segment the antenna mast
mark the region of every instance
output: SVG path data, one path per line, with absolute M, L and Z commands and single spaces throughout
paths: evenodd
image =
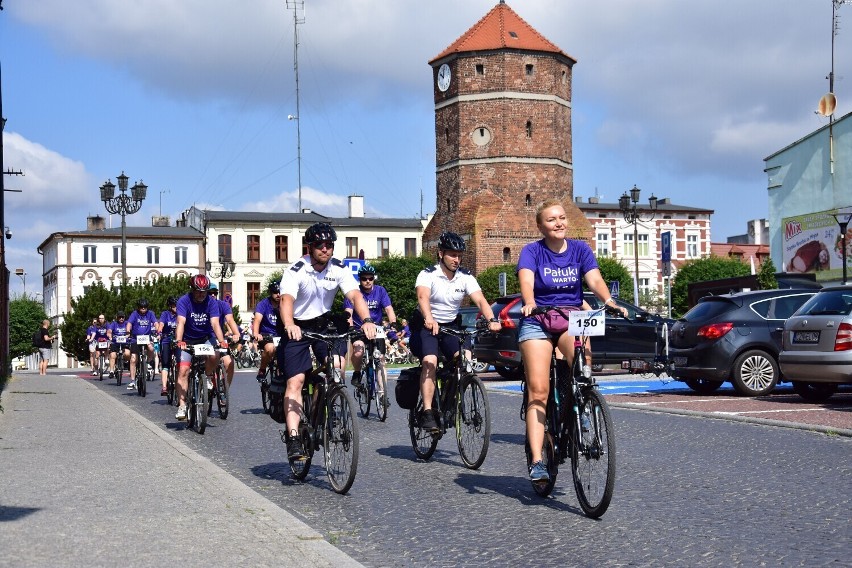
M 297 172 L 298 194 L 298 213 L 302 213 L 302 194 L 301 171 L 301 153 L 300 130 L 300 101 L 299 78 L 298 53 L 299 38 L 298 31 L 298 25 L 305 23 L 304 10 L 304 0 L 286 0 L 286 7 L 293 10 L 294 38 L 294 63 L 295 79 L 296 101 L 296 116 L 289 115 L 288 119 L 296 121 L 297 131 Z M 301 8 L 303 16 L 299 18 L 298 13 Z
M 837 13 L 838 8 L 842 5 L 850 2 L 850 0 L 832 0 L 832 19 L 831 42 L 831 69 L 828 77 L 829 83 L 829 94 L 833 101 L 837 101 L 834 97 L 834 65 L 835 43 L 835 38 L 839 32 L 839 16 Z M 834 146 L 833 133 L 834 111 L 833 103 L 828 111 L 829 115 L 829 150 L 830 174 L 834 175 Z

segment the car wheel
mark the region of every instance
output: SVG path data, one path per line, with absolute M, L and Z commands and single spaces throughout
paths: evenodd
M 684 381 L 689 388 L 700 394 L 709 394 L 714 392 L 720 388 L 724 381 L 716 381 L 705 379 L 686 379 Z
M 592 366 L 592 370 L 597 373 L 602 371 L 604 367 L 604 365 L 600 363 L 593 363 Z
M 762 396 L 770 393 L 777 384 L 779 376 L 778 364 L 773 357 L 764 351 L 758 350 L 749 350 L 738 357 L 734 363 L 732 383 L 737 393 L 746 396 Z
M 812 383 L 797 381 L 793 381 L 792 384 L 794 392 L 807 401 L 812 402 L 823 402 L 832 396 L 838 390 L 838 385 L 829 383 Z
M 509 380 L 520 380 L 523 376 L 523 367 L 517 367 L 495 366 L 496 372 L 503 378 Z
M 478 373 L 482 373 L 486 371 L 489 365 L 487 362 L 483 362 L 473 359 L 472 365 L 474 372 Z

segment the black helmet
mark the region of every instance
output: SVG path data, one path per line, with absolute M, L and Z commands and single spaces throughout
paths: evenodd
M 305 233 L 305 242 L 312 245 L 324 241 L 329 241 L 333 242 L 337 240 L 337 236 L 335 231 L 328 223 L 316 223 L 308 228 Z
M 210 280 L 206 275 L 202 274 L 197 274 L 190 279 L 190 289 L 194 291 L 207 291 L 210 286 Z
M 364 264 L 358 271 L 358 276 L 367 275 L 376 276 L 376 270 L 372 265 L 368 264 Z
M 280 292 L 280 282 L 278 281 L 273 281 L 268 285 L 267 292 L 270 295 L 275 294 L 279 294 Z
M 145 298 L 141 298 L 137 300 L 137 308 L 147 308 L 149 307 L 149 303 L 147 299 Z
M 172 296 L 171 296 L 167 298 L 167 302 L 166 302 L 168 307 L 176 306 L 177 302 L 176 298 Z
M 462 252 L 466 250 L 466 244 L 463 238 L 454 232 L 444 231 L 439 237 L 438 242 L 438 246 L 440 250 L 458 251 Z
M 116 314 L 116 319 L 124 319 L 126 316 L 124 311 L 118 311 Z

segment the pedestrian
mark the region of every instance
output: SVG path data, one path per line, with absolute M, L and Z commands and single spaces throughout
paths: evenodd
M 39 375 L 46 375 L 47 366 L 51 355 L 52 343 L 56 338 L 56 336 L 50 334 L 50 324 L 49 320 L 45 319 L 42 324 L 40 332 L 41 342 L 38 346 L 39 352 Z

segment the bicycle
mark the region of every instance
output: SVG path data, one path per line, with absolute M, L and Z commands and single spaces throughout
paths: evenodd
M 136 370 L 135 374 L 137 394 L 145 398 L 147 389 L 146 384 L 149 378 L 147 355 L 147 347 L 150 343 L 150 335 L 136 335 L 136 343 L 139 348 L 139 352 L 136 361 Z
M 478 469 L 484 461 L 488 450 L 491 429 L 489 401 L 483 383 L 473 370 L 472 363 L 464 347 L 472 337 L 487 331 L 485 329 L 459 330 L 442 326 L 438 332 L 461 339 L 460 355 L 451 362 L 441 359 L 436 373 L 436 386 L 432 409 L 437 413 L 438 432 L 429 432 L 421 427 L 420 417 L 423 409 L 422 393 L 418 393 L 416 405 L 409 410 L 409 427 L 412 446 L 417 457 L 424 460 L 430 459 L 440 440 L 449 428 L 455 427 L 458 449 L 464 465 L 470 469 Z M 415 382 L 419 392 L 419 381 Z
M 227 372 L 222 357 L 230 353 L 230 349 L 226 348 L 217 348 L 216 350 L 219 356 L 219 361 L 217 365 L 213 379 L 213 388 L 210 397 L 215 398 L 220 419 L 225 420 L 228 416 L 228 406 L 229 386 L 227 380 Z M 210 416 L 212 412 L 212 404 L 208 405 L 207 415 Z
M 358 428 L 352 414 L 353 403 L 339 369 L 334 366 L 334 346 L 336 342 L 347 340 L 359 331 L 349 330 L 346 316 L 340 321 L 333 321 L 324 332 L 302 331 L 303 338 L 323 341 L 330 349 L 325 361 L 306 375 L 302 391 L 302 409 L 300 418 L 299 433 L 306 455 L 305 459 L 288 459 L 293 476 L 300 481 L 307 476 L 314 453 L 320 446 L 324 448 L 326 473 L 333 490 L 339 494 L 345 494 L 351 487 L 357 471 L 359 448 Z M 282 442 L 286 443 L 290 436 L 286 430 L 279 430 Z M 341 328 L 348 329 L 343 332 L 338 332 Z
M 215 356 L 216 352 L 213 346 L 207 343 L 192 345 L 187 345 L 186 348 L 192 355 L 187 392 L 187 411 L 189 427 L 193 429 L 199 434 L 204 434 L 206 428 L 209 402 L 209 393 L 206 374 L 206 357 Z
M 105 373 L 108 373 L 108 356 L 109 342 L 105 340 L 102 340 L 97 342 L 98 356 L 98 376 L 100 381 L 103 381 Z
M 534 492 L 543 497 L 548 496 L 554 488 L 559 466 L 570 457 L 574 488 L 581 508 L 588 517 L 598 518 L 606 512 L 613 496 L 616 464 L 614 428 L 609 408 L 599 391 L 590 367 L 586 361 L 586 338 L 595 335 L 603 335 L 605 331 L 603 308 L 597 310 L 564 312 L 556 306 L 541 306 L 533 310 L 533 315 L 555 310 L 569 321 L 568 332 L 575 336 L 573 365 L 569 373 L 565 359 L 557 359 L 555 348 L 551 356 L 549 393 L 546 406 L 545 433 L 541 456 L 549 474 L 549 481 L 531 481 Z M 529 440 L 525 439 L 525 451 L 528 468 L 533 464 Z M 527 390 L 524 382 L 521 416 L 524 421 L 527 405 Z
M 169 338 L 169 367 L 167 371 L 167 381 L 166 385 L 167 393 L 167 402 L 169 406 L 175 405 L 179 402 L 176 395 L 176 385 L 178 369 L 178 364 L 176 343 L 172 334 Z
M 364 355 L 362 361 L 362 379 L 360 384 L 354 388 L 354 396 L 358 403 L 362 418 L 368 418 L 372 401 L 375 401 L 376 413 L 380 421 L 384 422 L 387 417 L 389 402 L 387 396 L 387 375 L 382 354 L 378 348 L 376 340 L 385 338 L 385 333 L 383 327 L 377 326 L 376 338 L 370 341 L 360 332 L 353 337 L 353 341 L 360 340 L 364 342 Z
M 119 347 L 116 353 L 116 358 L 114 371 L 115 375 L 114 376 L 119 387 L 122 383 L 122 376 L 124 368 L 124 350 L 127 343 L 127 336 L 119 336 L 114 338 L 116 343 Z
M 272 342 L 274 346 L 273 354 L 270 360 L 265 374 L 260 380 L 260 388 L 264 414 L 270 414 L 271 410 L 270 405 L 270 397 L 269 390 L 272 380 L 277 374 L 277 351 L 280 340 L 280 336 L 262 336 L 265 342 Z

